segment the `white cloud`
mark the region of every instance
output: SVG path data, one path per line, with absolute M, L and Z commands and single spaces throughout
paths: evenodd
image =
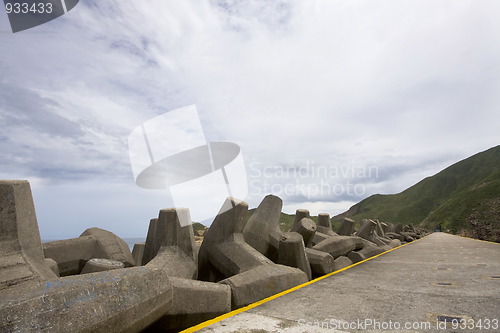
M 135 127 L 160 114 L 187 105 L 196 104 L 207 139 L 239 143 L 249 174 L 253 162 L 265 166 L 300 166 L 310 162 L 328 167 L 375 166 L 380 173 L 375 177 L 337 177 L 309 177 L 297 186 L 293 177 L 267 179 L 282 188 L 291 184 L 299 189 L 324 182 L 323 187 L 345 185 L 347 180 L 365 187 L 364 195 L 283 195 L 286 209 L 304 208 L 339 212 L 368 194 L 397 192 L 459 160 L 498 144 L 499 104 L 500 24 L 496 16 L 500 3 L 489 1 L 287 1 L 207 1 L 81 2 L 69 13 L 47 24 L 16 34 L 0 33 L 2 49 L 0 56 L 0 157 L 2 177 L 38 179 L 33 186 L 47 195 L 37 206 L 42 212 L 44 233 L 54 232 L 63 217 L 57 212 L 43 207 L 62 198 L 48 190 L 56 183 L 69 201 L 71 191 L 92 210 L 91 216 L 106 215 L 103 202 L 121 198 L 124 211 L 132 214 L 136 206 L 128 204 L 122 186 L 134 186 L 126 138 Z M 135 202 L 153 210 L 153 193 L 133 197 Z M 262 198 L 258 191 L 246 199 L 255 207 Z M 88 222 L 78 217 L 73 220 L 76 230 Z M 5 15 L 0 18 L 0 29 L 9 29 Z

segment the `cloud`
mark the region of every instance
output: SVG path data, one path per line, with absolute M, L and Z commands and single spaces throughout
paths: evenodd
M 6 178 L 27 178 L 35 181 L 38 193 L 44 193 L 41 216 L 44 233 L 54 232 L 62 218 L 49 202 L 74 197 L 88 207 L 89 220 L 74 218 L 75 230 L 102 214 L 112 219 L 103 203 L 118 197 L 123 204 L 121 233 L 128 229 L 127 213 L 145 221 L 158 212 L 140 210 L 141 218 L 134 211 L 139 205 L 156 211 L 172 203 L 162 194 L 154 201 L 155 191 L 136 196 L 126 139 L 134 128 L 160 114 L 191 104 L 196 104 L 205 136 L 210 141 L 227 141 L 236 143 L 241 147 L 249 178 L 249 205 L 255 207 L 266 193 L 274 191 L 281 194 L 289 214 L 297 207 L 336 212 L 374 193 L 396 193 L 459 160 L 498 144 L 499 105 L 500 25 L 495 15 L 500 8 L 500 3 L 488 1 L 373 1 L 351 2 L 327 1 L 265 1 L 207 0 L 203 1 L 81 2 L 73 11 L 44 25 L 16 34 L 1 33 L 2 52 L 0 56 L 0 118 L 3 124 L 0 139 L 1 177 Z M 308 166 L 307 177 L 263 175 L 265 170 Z M 368 176 L 355 174 L 322 175 L 313 173 L 321 168 L 343 170 L 371 168 L 378 171 Z M 5 30 L 7 17 L 2 17 L 0 26 Z M 57 194 L 51 195 L 50 187 L 57 185 Z

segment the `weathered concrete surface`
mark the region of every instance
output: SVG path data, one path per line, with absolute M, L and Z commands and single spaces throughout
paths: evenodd
M 99 258 L 93 258 L 88 261 L 87 262 L 81 272 L 81 274 L 85 274 L 97 272 L 107 271 L 117 269 L 124 268 L 124 264 L 123 263 L 119 261 Z
M 44 258 L 30 185 L 27 181 L 19 181 L 0 181 L 0 291 L 5 288 L 31 280 L 38 281 L 55 278 L 56 274 L 51 270 Z
M 329 235 L 330 236 L 338 236 L 338 234 L 333 231 L 330 219 L 330 215 L 326 213 L 319 213 L 321 214 L 318 214 L 317 233 L 318 232 Z
M 304 209 L 297 209 L 296 212 L 294 220 L 294 224 L 293 224 L 292 228 L 296 226 L 303 218 L 310 218 L 310 213 L 308 210 Z
M 246 203 L 232 198 L 228 198 L 206 233 L 199 251 L 199 258 L 198 263 L 200 280 L 227 284 L 231 287 L 232 299 L 232 308 L 240 307 L 292 287 L 308 280 L 306 273 L 297 268 L 288 267 L 276 264 L 246 243 L 243 236 L 244 221 L 248 208 Z
M 172 287 L 166 274 L 160 270 L 153 270 L 142 267 L 134 267 L 125 269 L 74 276 L 51 280 L 44 283 L 30 283 L 9 288 L 0 292 L 0 332 L 103 332 L 139 332 L 166 313 L 172 307 Z
M 310 248 L 305 248 L 305 252 L 310 263 L 312 273 L 315 277 L 327 274 L 333 272 L 336 268 L 335 264 L 334 259 L 330 254 Z
M 197 256 L 195 249 L 194 235 L 189 210 L 185 208 L 160 209 L 159 218 L 151 220 L 149 228 L 142 262 L 148 267 L 160 268 L 166 271 L 169 276 L 191 279 L 196 279 L 198 274 L 197 269 Z M 186 221 L 189 223 L 185 226 L 181 226 L 181 221 Z
M 438 315 L 461 316 L 473 319 L 476 324 L 479 320 L 498 319 L 500 299 L 499 279 L 491 276 L 499 276 L 500 268 L 500 245 L 460 237 L 442 233 L 434 233 L 416 242 L 407 245 L 278 298 L 200 330 L 200 332 L 340 332 L 448 332 L 461 330 L 452 330 L 451 325 L 446 328 L 436 329 Z M 363 324 L 366 320 L 377 321 L 381 323 L 397 322 L 404 327 L 405 323 L 427 325 L 429 322 L 430 328 L 389 330 L 372 326 L 360 326 L 355 329 L 335 329 L 333 323 L 355 323 L 359 320 Z M 462 330 L 475 333 L 480 330 Z
M 172 285 L 173 293 L 172 307 L 164 316 L 142 333 L 151 332 L 163 332 L 178 331 L 216 317 L 223 314 L 231 311 L 231 289 L 228 285 L 215 283 L 205 282 L 174 277 L 170 277 L 169 280 Z
M 84 231 L 80 236 L 84 237 L 89 236 L 95 238 L 103 252 L 107 255 L 103 257 L 99 257 L 95 256 L 94 258 L 104 258 L 119 261 L 123 263 L 125 267 L 130 267 L 135 266 L 135 262 L 130 251 L 129 247 L 126 242 L 112 232 L 98 228 L 94 227 L 95 228 L 90 228 Z
M 355 221 L 349 218 L 344 218 L 344 219 L 339 228 L 336 232 L 340 235 L 348 236 L 352 235 L 354 231 L 354 227 Z
M 337 236 L 333 237 L 330 237 L 313 246 L 313 249 L 331 254 L 330 255 L 334 258 L 341 256 L 346 256 L 350 252 L 355 250 L 359 250 L 363 248 L 363 242 L 361 238 L 352 236 Z
M 323 241 L 332 237 L 332 236 L 318 231 L 316 232 L 315 232 L 313 236 L 312 236 L 307 244 L 307 247 L 311 248 L 315 246 L 317 244 Z
M 308 281 L 307 277 L 304 272 L 296 268 L 280 265 L 262 265 L 255 268 L 233 276 L 219 282 L 229 285 L 232 291 L 231 296 L 233 309 L 239 308 L 273 295 L 297 285 L 299 285 Z
M 143 257 L 144 253 L 145 246 L 145 242 L 141 243 L 135 243 L 132 251 L 132 255 L 137 265 L 142 264 Z
M 340 270 L 341 269 L 349 266 L 353 264 L 353 262 L 349 257 L 343 256 L 341 256 L 335 259 L 335 264 L 336 270 Z M 350 254 L 354 252 L 354 251 L 350 253 Z
M 303 238 L 304 244 L 308 244 L 311 239 L 314 235 L 316 233 L 317 229 L 316 223 L 312 220 L 306 217 L 305 217 L 300 220 L 301 221 L 296 222 L 290 230 L 292 232 L 296 232 L 302 236 Z
M 61 276 L 65 276 L 79 274 L 85 265 L 87 261 L 93 258 L 100 258 L 120 261 L 127 267 L 133 267 L 135 263 L 129 248 L 125 241 L 124 241 L 113 233 L 99 228 L 90 228 L 85 231 L 77 238 L 48 242 L 43 244 L 43 249 L 45 257 L 53 259 L 57 262 L 59 271 Z
M 56 260 L 44 258 L 30 187 L 28 181 L 0 181 L 0 332 L 139 332 L 159 318 L 170 309 L 172 301 L 172 288 L 165 273 L 160 270 L 151 270 L 144 267 L 112 270 L 112 272 L 100 272 L 62 278 L 57 278 Z M 121 259 L 129 264 L 134 262 L 125 243 L 129 256 L 123 255 L 121 240 L 110 232 L 95 228 L 90 230 L 82 236 L 83 244 L 91 244 L 90 250 L 99 248 L 103 254 Z
M 243 231 L 244 238 L 247 243 L 262 254 L 274 262 L 276 262 L 278 258 L 279 242 L 282 233 L 279 227 L 279 222 L 282 206 L 282 201 L 279 197 L 272 195 L 267 195 L 262 201 L 247 222 Z
M 199 251 L 199 258 L 198 262 L 199 274 L 199 279 L 204 281 L 217 282 L 227 277 L 238 274 L 264 264 L 272 266 L 273 262 L 245 242 L 242 232 L 244 225 L 244 219 L 249 206 L 246 203 L 230 198 L 225 202 L 220 214 L 215 218 L 211 226 L 207 231 Z
M 298 268 L 304 272 L 310 281 L 312 276 L 311 271 L 311 266 L 307 256 L 305 252 L 305 246 L 302 238 L 300 234 L 293 232 L 282 233 L 279 244 L 279 252 L 278 259 L 276 263 L 292 267 Z

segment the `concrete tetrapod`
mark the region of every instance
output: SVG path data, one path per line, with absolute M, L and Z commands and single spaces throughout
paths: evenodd
M 274 262 L 277 262 L 278 257 L 279 243 L 282 233 L 279 227 L 279 222 L 282 206 L 282 201 L 279 197 L 272 195 L 267 195 L 262 201 L 247 222 L 243 230 L 244 239 L 249 245 Z
M 139 332 L 154 322 L 172 307 L 172 287 L 165 273 L 160 270 L 152 270 L 141 267 L 122 269 L 65 277 L 58 279 L 48 280 L 44 283 L 30 283 L 9 288 L 0 293 L 0 332 L 73 332 L 84 333 L 97 332 Z
M 371 240 L 376 224 L 374 221 L 363 219 L 361 222 L 361 226 L 357 232 L 356 231 L 356 236 L 360 237 L 367 240 Z
M 309 242 L 316 232 L 317 227 L 314 221 L 306 217 L 305 217 L 301 219 L 301 220 L 294 224 L 290 231 L 299 233 L 303 238 L 304 244 L 308 244 Z
M 197 261 L 196 254 L 194 250 L 195 246 L 193 229 L 188 208 L 172 208 L 160 210 L 158 218 L 150 221 L 142 262 L 148 267 L 154 267 L 166 270 L 168 275 L 182 278 L 193 279 L 197 279 Z M 185 226 L 181 226 L 180 221 L 188 221 L 189 223 Z
M 134 259 L 134 261 L 138 264 L 142 264 L 143 256 L 144 256 L 145 242 L 141 243 L 135 243 L 132 251 L 132 255 Z
M 311 238 L 307 244 L 307 247 L 311 248 L 323 241 L 333 237 L 333 236 L 320 232 L 317 231 Z
M 149 270 L 142 267 L 122 269 L 63 278 L 59 278 L 45 265 L 30 187 L 28 181 L 0 181 L 0 228 L 2 235 L 0 242 L 0 252 L 2 265 L 0 269 L 0 332 L 38 332 L 42 331 L 59 332 L 139 332 L 159 318 L 163 314 L 170 309 L 172 301 L 172 288 L 166 275 L 161 270 Z
M 351 259 L 345 256 L 341 256 L 335 259 L 335 265 L 337 270 L 347 267 L 353 264 L 353 260 L 352 262 Z M 353 253 L 352 251 L 351 253 Z
M 385 247 L 381 247 L 374 243 L 368 240 L 364 239 L 362 239 L 363 244 L 363 248 L 359 250 L 350 252 L 347 256 L 350 260 L 354 263 L 364 260 L 373 256 L 384 252 L 390 248 Z
M 333 272 L 336 268 L 335 264 L 334 259 L 329 253 L 324 252 L 310 248 L 305 248 L 305 252 L 310 263 L 312 274 L 315 277 L 327 274 Z
M 65 276 L 79 274 L 89 259 L 100 258 L 114 260 L 122 262 L 125 267 L 133 267 L 135 263 L 129 248 L 125 241 L 124 241 L 113 233 L 99 228 L 91 228 L 86 230 L 77 238 L 48 242 L 43 244 L 43 249 L 45 257 L 50 258 L 56 261 L 61 276 Z
M 330 237 L 312 247 L 313 249 L 324 252 L 328 253 L 334 258 L 345 256 L 352 251 L 359 250 L 363 248 L 363 243 L 361 238 L 353 236 L 337 236 L 333 237 Z
M 322 232 L 320 233 L 326 234 L 330 236 L 337 236 L 339 235 L 332 230 L 332 226 L 330 220 L 330 215 L 326 213 L 320 213 L 318 215 L 317 232 Z
M 56 278 L 56 274 L 50 269 L 44 259 L 32 195 L 30 186 L 27 181 L 0 181 L 0 228 L 1 232 L 0 243 L 0 291 L 11 286 L 19 284 L 30 280 L 41 281 L 48 279 Z
M 169 332 L 173 331 L 177 332 L 184 329 L 214 318 L 218 316 L 231 311 L 231 289 L 228 285 L 187 279 L 174 277 L 170 277 L 170 281 L 173 289 L 173 298 L 172 307 L 167 314 L 157 321 L 142 333 L 153 332 Z
M 349 218 L 344 218 L 344 219 L 339 228 L 336 232 L 340 235 L 348 236 L 352 235 L 354 231 L 354 227 L 355 221 Z
M 282 234 L 279 244 L 279 252 L 278 259 L 276 263 L 292 267 L 296 267 L 300 269 L 307 274 L 308 280 L 310 280 L 312 276 L 310 263 L 305 253 L 305 248 L 302 236 L 295 232 L 288 232 Z
M 81 274 L 85 274 L 110 270 L 124 268 L 124 264 L 123 263 L 119 261 L 99 258 L 94 258 L 87 261 L 87 262 L 81 272 Z
M 166 272 L 171 279 L 173 290 L 173 302 L 172 309 L 165 314 L 159 321 L 154 324 L 150 330 L 171 330 L 178 331 L 215 317 L 231 310 L 231 291 L 229 287 L 207 282 L 192 280 L 197 278 L 197 250 L 195 246 L 193 229 L 189 212 L 186 208 L 161 209 L 158 218 L 151 220 L 147 238 L 144 250 L 143 261 L 146 267 L 159 268 Z M 180 221 L 188 222 L 187 226 L 181 226 Z
M 307 257 L 304 251 L 304 246 L 303 237 L 296 233 L 291 234 L 283 233 L 279 227 L 279 219 L 281 214 L 282 200 L 278 197 L 273 195 L 269 195 L 264 198 L 247 222 L 244 228 L 243 234 L 246 242 L 258 251 L 276 263 L 298 268 L 305 272 L 310 280 L 311 276 L 311 268 Z
M 228 198 L 206 233 L 199 252 L 199 260 L 198 264 L 200 280 L 218 282 L 229 285 L 231 289 L 232 308 L 239 308 L 297 285 L 308 281 L 306 273 L 297 268 L 289 267 L 274 263 L 245 242 L 243 236 L 244 221 L 248 208 L 246 203 L 232 198 Z

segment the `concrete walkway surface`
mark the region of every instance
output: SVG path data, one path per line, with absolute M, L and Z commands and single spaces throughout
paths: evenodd
M 225 319 L 210 321 L 189 329 L 184 332 L 244 332 L 253 333 L 278 332 L 500 332 L 500 244 L 492 243 L 441 233 L 434 233 L 422 239 L 408 244 L 288 293 L 257 305 L 250 306 L 244 311 L 238 310 L 227 315 Z

